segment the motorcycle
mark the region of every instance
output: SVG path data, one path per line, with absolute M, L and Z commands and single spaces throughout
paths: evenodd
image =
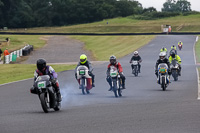
M 61 107 L 61 103 L 56 101 L 58 100 L 56 99 L 58 99 L 56 94 L 55 89 L 52 85 L 50 81 L 50 76 L 48 75 L 44 75 L 42 76 L 38 76 L 36 80 L 34 85 L 36 86 L 38 92 L 39 100 L 40 98 L 42 108 L 45 113 L 48 113 L 50 109 L 51 108 L 52 108 L 56 111 L 59 111 Z
M 174 78 L 174 81 L 177 81 L 178 80 L 179 66 L 176 60 L 172 60 L 172 62 L 170 66 L 173 78 Z
M 182 45 L 180 44 L 178 44 L 179 51 L 180 50 L 182 49 Z
M 168 65 L 166 63 L 162 63 L 158 65 L 158 80 L 157 78 L 158 84 L 160 84 L 162 89 L 164 90 L 162 91 L 165 91 L 170 81 L 168 74 Z
M 82 94 L 86 95 L 85 94 L 85 90 L 87 94 L 89 94 L 91 89 L 92 89 L 92 78 L 89 74 L 88 72 L 89 72 L 88 68 L 86 66 L 80 65 L 77 69 L 77 80 L 79 84 L 79 89 L 83 90 L 82 91 Z
M 110 69 L 110 74 L 112 86 L 112 90 L 114 93 L 115 97 L 121 96 L 120 97 L 122 96 L 122 88 L 121 90 L 122 86 L 122 82 L 120 76 L 116 67 L 115 66 L 111 66 Z
M 132 61 L 133 69 L 132 70 L 132 74 L 135 74 L 133 75 L 138 76 L 139 71 L 138 68 L 138 61 Z

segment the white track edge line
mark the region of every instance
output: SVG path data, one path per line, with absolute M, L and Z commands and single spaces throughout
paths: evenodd
M 199 71 L 197 67 L 197 66 L 196 67 L 197 78 L 198 88 L 198 95 L 197 99 L 200 100 L 200 84 L 199 75 Z M 197 42 L 199 38 L 197 35 L 196 40 L 193 46 L 194 59 L 195 63 L 195 66 L 196 64 L 197 65 L 196 57 L 196 53 L 195 48 Z
M 29 78 L 27 79 L 16 81 L 3 84 L 0 84 L 0 87 L 6 85 L 14 83 L 16 83 L 28 80 L 32 79 L 34 78 Z

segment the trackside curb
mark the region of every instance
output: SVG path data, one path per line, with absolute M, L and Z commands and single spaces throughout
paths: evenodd
M 197 66 L 196 55 L 195 46 L 199 39 L 198 35 L 196 38 L 196 40 L 193 47 L 194 55 L 195 62 L 197 75 L 198 91 L 198 98 L 196 99 L 200 100 L 200 84 L 199 71 Z

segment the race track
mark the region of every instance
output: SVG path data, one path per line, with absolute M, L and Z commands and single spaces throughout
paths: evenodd
M 119 60 L 123 67 L 126 78 L 126 90 L 123 91 L 123 97 L 119 98 L 115 98 L 113 93 L 108 91 L 109 87 L 105 79 L 107 64 L 103 64 L 95 66 L 94 73 L 96 77 L 95 83 L 96 87 L 92 90 L 90 95 L 82 95 L 74 76 L 74 71 L 67 71 L 59 73 L 59 80 L 61 87 L 63 98 L 61 111 L 57 112 L 53 111 L 47 114 L 44 113 L 41 107 L 38 97 L 29 93 L 29 89 L 33 83 L 33 80 L 28 80 L 1 86 L 0 87 L 0 133 L 57 133 L 113 133 L 158 133 L 200 133 L 200 104 L 197 98 L 197 94 L 198 88 L 196 68 L 194 58 L 193 47 L 196 40 L 195 36 L 165 36 L 158 36 L 147 45 L 138 50 L 143 60 L 141 71 L 138 77 L 134 77 L 131 73 L 131 68 L 129 62 L 132 55 L 129 55 Z M 182 75 L 177 82 L 173 81 L 168 87 L 166 92 L 162 91 L 160 86 L 156 82 L 156 77 L 154 74 L 154 67 L 160 50 L 164 45 L 169 51 L 172 44 L 176 45 L 180 39 L 183 43 L 183 50 L 178 52 L 182 60 Z

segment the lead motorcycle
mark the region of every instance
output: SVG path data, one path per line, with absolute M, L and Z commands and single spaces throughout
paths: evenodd
M 79 89 L 83 90 L 82 91 L 82 95 L 83 93 L 85 96 L 85 91 L 88 95 L 89 94 L 91 89 L 92 89 L 92 78 L 89 74 L 89 72 L 88 74 L 89 70 L 86 66 L 82 65 L 80 65 L 77 69 L 77 80 L 79 84 Z
M 166 63 L 162 63 L 158 65 L 158 80 L 157 78 L 158 84 L 160 84 L 163 91 L 165 91 L 167 87 L 169 84 L 170 80 L 168 74 L 168 65 Z
M 182 49 L 182 45 L 180 44 L 178 44 L 179 51 L 180 50 Z
M 133 67 L 132 72 L 133 75 L 138 76 L 139 71 L 138 68 L 138 63 L 140 62 L 136 61 L 132 61 L 131 63 Z
M 48 113 L 51 108 L 52 108 L 56 111 L 59 111 L 61 107 L 61 103 L 59 102 L 57 102 L 57 98 L 58 100 L 56 93 L 54 86 L 53 88 L 50 80 L 50 76 L 48 75 L 44 75 L 42 76 L 38 76 L 36 80 L 35 81 L 34 85 L 36 86 L 38 92 L 39 100 L 40 98 L 42 108 L 45 113 Z
M 111 85 L 112 89 L 113 93 L 114 92 L 115 97 L 116 97 L 120 96 L 121 98 L 122 94 L 122 88 L 121 90 L 122 86 L 122 81 L 118 72 L 118 70 L 115 66 L 111 66 L 110 69 L 110 74 L 112 87 Z
M 170 66 L 173 78 L 174 78 L 174 81 L 177 81 L 178 80 L 179 66 L 176 60 L 172 60 L 172 62 Z

